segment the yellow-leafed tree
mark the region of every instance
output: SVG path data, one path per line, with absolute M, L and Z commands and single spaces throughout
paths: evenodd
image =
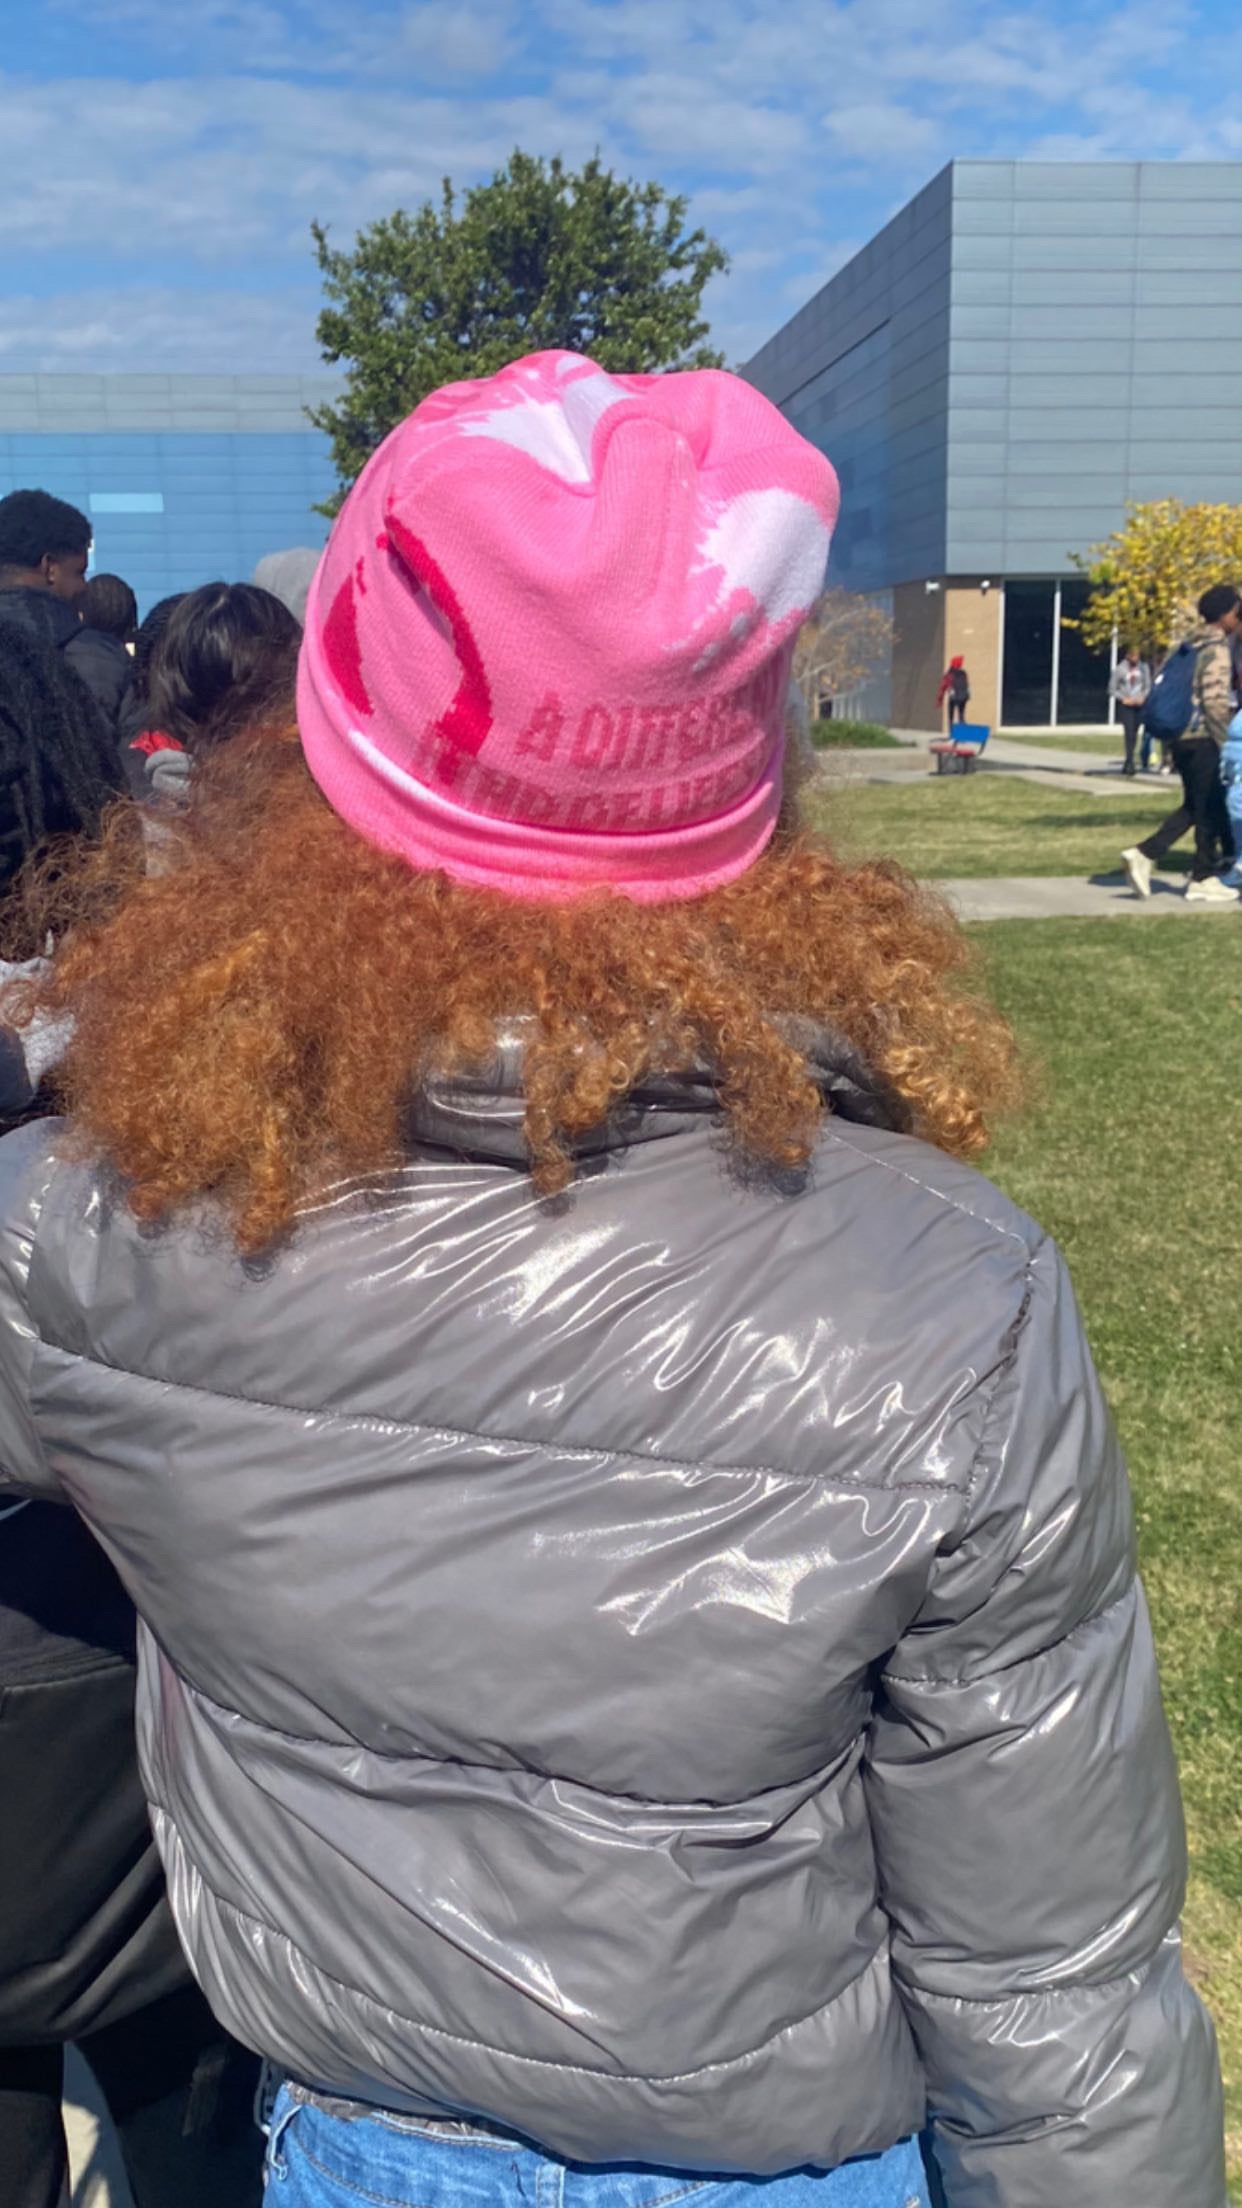
M 1125 524 L 1104 543 L 1071 557 L 1090 585 L 1090 596 L 1082 616 L 1065 624 L 1079 629 L 1088 647 L 1107 649 L 1114 632 L 1122 648 L 1134 643 L 1147 657 L 1159 657 L 1194 627 L 1196 598 L 1211 584 L 1229 580 L 1242 587 L 1242 507 L 1228 504 L 1187 503 L 1168 499 L 1130 506 Z

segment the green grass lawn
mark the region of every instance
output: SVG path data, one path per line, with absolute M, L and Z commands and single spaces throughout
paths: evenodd
M 1186 1938 L 1192 1969 L 1216 2016 L 1230 2086 L 1233 2198 L 1242 2203 L 1242 1566 L 1242 1329 L 1232 1293 L 1239 1237 L 1231 1168 L 1242 1150 L 1242 1111 L 1235 1044 L 1242 1022 L 1242 934 L 1209 914 L 1153 929 L 1120 919 L 1004 922 L 971 931 L 985 954 L 994 993 L 1045 1072 L 1040 1102 L 1022 1126 L 1004 1133 L 987 1166 L 992 1175 L 1060 1239 L 1071 1264 L 1095 1354 L 1127 1448 L 1135 1490 L 1142 1566 L 1155 1618 L 1165 1695 L 1181 1763 L 1193 1864 Z
M 947 777 L 912 775 L 908 784 L 865 784 L 845 775 L 838 782 L 828 772 L 804 801 L 810 818 L 844 850 L 860 857 L 877 851 L 894 855 L 913 871 L 930 878 L 1083 875 L 1119 870 L 1120 849 L 1151 832 L 1175 802 L 1173 790 L 1156 788 L 1142 796 L 1102 788 L 1100 792 L 1062 791 L 999 772 Z M 1189 840 L 1167 859 L 1168 870 L 1185 872 L 1190 862 Z
M 1192 1853 L 1186 1937 L 1191 1968 L 1217 2018 L 1230 2094 L 1231 2198 L 1242 2208 L 1242 1451 L 1242 1326 L 1232 1297 L 1239 1227 L 1231 1168 L 1242 1151 L 1242 1094 L 1235 1041 L 1242 1032 L 1242 925 L 1206 913 L 1157 928 L 1118 918 L 1000 922 L 970 931 L 985 958 L 992 989 L 1039 1072 L 1035 1102 L 1022 1123 L 1002 1133 L 986 1169 L 1061 1241 L 1072 1267 L 1090 1336 L 1127 1451 L 1133 1476 L 1142 1567 L 1153 1609 L 1167 1704 L 1181 1765 Z M 887 785 L 824 777 L 809 798 L 812 816 L 847 853 L 890 852 L 924 877 L 1087 874 L 1115 869 L 1120 849 L 1151 830 L 1174 802 L 1166 788 L 1143 796 L 1050 789 L 1013 776 L 985 775 Z M 1167 863 L 1189 865 L 1188 842 Z
M 898 749 L 903 748 L 887 727 L 877 723 L 837 718 L 815 720 L 811 724 L 812 741 L 816 749 L 827 750 L 840 748 L 863 749 Z

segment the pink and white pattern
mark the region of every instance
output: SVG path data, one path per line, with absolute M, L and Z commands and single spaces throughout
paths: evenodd
M 575 354 L 548 353 L 517 362 L 490 380 L 452 385 L 430 396 L 374 455 L 345 504 L 311 589 L 299 682 L 299 718 L 308 764 L 330 802 L 364 837 L 420 866 L 523 897 L 564 899 L 607 886 L 647 902 L 695 895 L 744 871 L 769 837 L 779 807 L 785 704 L 794 637 L 821 586 L 839 498 L 833 469 L 756 390 L 723 372 L 613 377 Z

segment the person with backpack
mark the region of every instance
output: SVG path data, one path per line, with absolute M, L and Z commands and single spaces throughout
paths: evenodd
M 822 583 L 839 496 L 831 466 L 754 387 L 719 371 L 617 377 L 559 351 L 432 394 L 369 460 L 339 515 L 309 596 L 294 718 L 269 714 L 202 753 L 167 872 L 144 877 L 110 840 L 44 1000 L 77 1023 L 62 1074 L 67 1130 L 25 1129 L 0 1146 L 0 1480 L 71 1497 L 114 1560 L 141 1614 L 140 1757 L 186 1947 L 217 2012 L 279 2069 L 267 2158 L 272 2206 L 655 2208 L 710 2192 L 713 2207 L 1014 2208 L 1224 2208 L 1223 2112 L 1210 2024 L 1178 1955 L 1185 1844 L 1120 1451 L 1060 1254 L 969 1162 L 1016 1093 L 1012 1037 L 975 989 L 950 911 L 891 862 L 845 862 L 804 827 L 787 780 L 793 650 Z
M 969 679 L 963 657 L 959 655 L 953 657 L 941 680 L 937 700 L 938 708 L 948 702 L 948 726 L 950 730 L 955 722 L 964 722 L 968 703 L 971 695 Z
M 1196 840 L 1191 875 L 1185 890 L 1186 900 L 1212 906 L 1237 905 L 1238 892 L 1220 879 L 1220 868 L 1234 859 L 1233 838 L 1221 776 L 1221 755 L 1233 710 L 1232 638 L 1242 627 L 1242 599 L 1233 584 L 1212 585 L 1198 600 L 1200 626 L 1193 638 L 1174 647 L 1153 685 L 1144 716 L 1148 731 L 1172 743 L 1174 764 L 1182 780 L 1183 801 L 1151 836 L 1122 852 L 1122 862 L 1136 897 L 1149 898 L 1154 865 L 1192 829 Z

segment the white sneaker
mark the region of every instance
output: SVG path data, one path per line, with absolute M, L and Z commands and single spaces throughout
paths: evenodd
M 1138 847 L 1132 847 L 1122 852 L 1122 862 L 1135 895 L 1142 899 L 1150 898 L 1153 863 Z
M 1200 881 L 1189 881 L 1185 891 L 1186 901 L 1223 906 L 1238 904 L 1238 891 L 1230 887 L 1218 877 L 1213 876 Z

